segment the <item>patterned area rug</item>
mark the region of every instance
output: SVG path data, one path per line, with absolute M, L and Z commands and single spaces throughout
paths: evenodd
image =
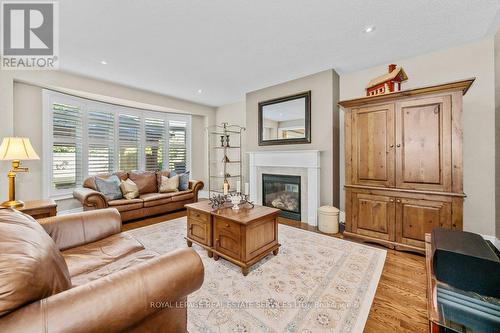
M 240 268 L 221 258 L 217 261 L 207 257 L 206 251 L 196 245 L 192 247 L 200 254 L 205 266 L 205 280 L 202 288 L 189 297 L 188 328 L 190 333 L 203 332 L 298 332 L 302 333 L 317 332 L 362 332 L 369 312 L 385 261 L 387 251 L 279 224 L 279 241 L 282 245 L 277 256 L 271 254 L 250 269 L 250 273 L 245 278 L 241 273 Z M 187 247 L 184 237 L 186 233 L 186 217 L 134 230 L 127 232 L 139 240 L 148 249 L 163 253 L 179 248 Z

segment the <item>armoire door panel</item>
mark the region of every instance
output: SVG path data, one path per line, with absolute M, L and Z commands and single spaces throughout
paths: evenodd
M 396 241 L 400 243 L 418 247 L 423 247 L 425 243 L 425 233 L 431 233 L 435 227 L 451 228 L 451 202 L 416 199 L 403 199 L 396 199 Z
M 395 207 L 394 198 L 386 196 L 375 195 L 360 193 L 353 193 L 353 232 L 367 236 L 391 241 L 395 239 L 394 227 Z
M 451 191 L 451 101 L 450 96 L 437 97 L 421 99 L 397 103 L 396 108 L 396 187 L 422 190 Z
M 353 114 L 353 137 L 352 141 L 353 149 L 353 171 L 354 183 L 359 185 L 394 186 L 394 104 L 371 107 L 359 108 Z

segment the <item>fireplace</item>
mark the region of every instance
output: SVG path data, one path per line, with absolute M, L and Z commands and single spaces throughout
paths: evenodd
M 296 220 L 301 221 L 301 176 L 294 176 L 270 174 L 262 174 L 262 197 L 263 205 L 266 206 L 280 209 L 283 217 Z

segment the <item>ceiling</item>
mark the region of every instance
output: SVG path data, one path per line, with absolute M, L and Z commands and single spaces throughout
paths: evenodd
M 60 0 L 60 69 L 201 103 L 216 106 L 241 100 L 247 92 L 331 68 L 344 73 L 387 63 L 399 59 L 475 40 L 492 33 L 492 28 L 500 8 L 499 0 L 278 0 Z M 364 28 L 375 25 L 375 32 L 365 33 Z M 100 64 L 103 59 L 108 65 Z

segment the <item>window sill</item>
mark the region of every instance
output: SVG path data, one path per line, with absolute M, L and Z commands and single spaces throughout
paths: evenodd
M 65 194 L 59 194 L 51 195 L 50 198 L 56 201 L 63 200 L 71 199 L 73 198 L 73 194 L 72 193 L 69 193 Z

